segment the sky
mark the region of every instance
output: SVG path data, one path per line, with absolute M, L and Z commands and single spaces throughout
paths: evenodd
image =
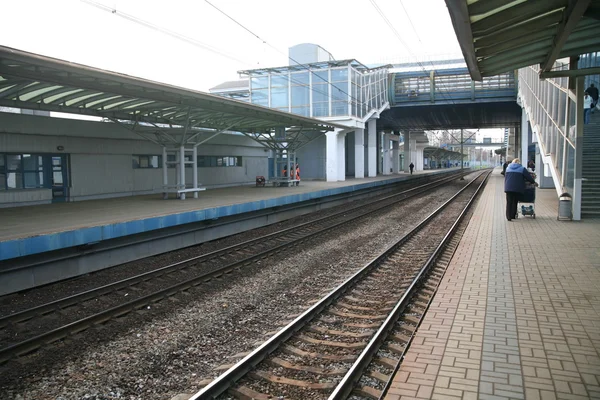
M 205 92 L 224 81 L 239 79 L 236 71 L 288 65 L 288 48 L 301 43 L 315 43 L 326 49 L 337 59 L 356 59 L 364 64 L 394 63 L 436 58 L 461 58 L 461 53 L 444 0 L 193 0 L 89 0 L 26 0 L 12 1 L 4 0 L 2 6 L 2 23 L 0 27 L 0 44 L 18 49 Z M 376 10 L 376 5 L 394 26 L 395 33 Z M 158 29 L 182 36 L 187 40 L 178 39 Z M 155 25 L 155 30 L 135 21 L 142 21 Z M 107 11 L 89 3 L 96 3 L 109 7 Z M 212 6 L 224 11 L 228 17 Z
M 328 51 L 337 59 L 356 59 L 364 64 L 380 64 L 462 58 L 461 51 L 444 0 L 168 0 L 3 0 L 2 5 L 2 23 L 0 27 L 0 44 L 6 46 L 82 64 L 205 92 L 225 81 L 240 79 L 236 71 L 288 65 L 288 48 L 301 43 L 315 43 Z M 392 25 L 393 30 L 378 12 L 378 7 Z

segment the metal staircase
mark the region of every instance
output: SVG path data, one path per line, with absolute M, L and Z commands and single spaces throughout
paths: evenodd
M 584 179 L 582 183 L 582 201 L 581 210 L 582 218 L 600 218 L 600 112 L 596 109 L 594 114 L 591 115 L 590 123 L 584 126 L 584 131 L 582 169 L 582 176 Z

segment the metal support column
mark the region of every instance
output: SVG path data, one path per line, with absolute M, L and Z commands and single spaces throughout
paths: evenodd
M 162 170 L 163 178 L 163 199 L 168 199 L 168 173 L 167 154 L 167 150 L 166 146 L 162 146 L 162 164 L 163 172 Z
M 584 125 L 583 106 L 584 84 L 584 77 L 577 77 L 576 88 L 576 134 L 574 142 L 575 144 L 574 171 L 573 193 L 572 200 L 573 211 L 572 209 L 573 220 L 581 220 L 582 186 L 582 169 L 583 147 L 583 133 Z
M 179 159 L 178 161 L 180 178 L 178 184 L 178 189 L 185 189 L 185 148 L 183 145 L 179 147 Z M 179 195 L 181 200 L 185 200 L 185 192 L 183 192 Z
M 194 146 L 193 149 L 193 165 L 192 163 L 193 169 L 193 187 L 194 189 L 198 189 L 198 179 L 197 158 L 197 146 Z M 198 198 L 198 191 L 194 191 L 194 198 Z

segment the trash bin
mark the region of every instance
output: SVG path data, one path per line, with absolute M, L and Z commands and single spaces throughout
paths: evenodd
M 565 192 L 559 196 L 559 200 L 558 215 L 557 220 L 572 220 L 572 198 L 570 194 Z

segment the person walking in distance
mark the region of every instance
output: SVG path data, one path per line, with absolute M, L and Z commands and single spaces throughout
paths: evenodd
M 296 165 L 296 177 L 297 183 L 296 181 L 296 186 L 299 186 L 300 180 L 300 168 L 298 162 Z
M 506 217 L 509 222 L 516 216 L 518 203 L 519 200 L 525 191 L 525 181 L 528 181 L 538 186 L 531 174 L 520 163 L 520 158 L 515 158 L 510 165 L 506 168 L 505 175 L 504 189 L 506 196 Z
M 409 166 L 411 176 L 413 174 L 414 166 L 415 165 L 411 162 Z

